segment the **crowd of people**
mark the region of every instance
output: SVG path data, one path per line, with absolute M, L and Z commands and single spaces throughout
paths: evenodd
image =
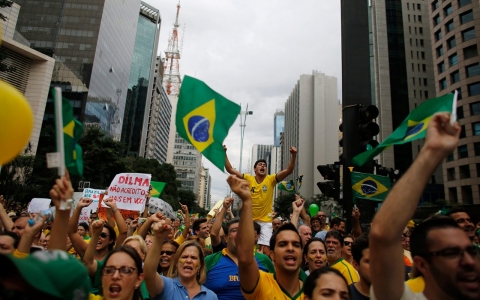
M 275 217 L 272 211 L 274 186 L 293 172 L 297 153 L 296 147 L 290 148 L 291 158 L 287 169 L 268 176 L 266 160 L 255 161 L 254 174 L 243 174 L 233 169 L 226 155 L 226 169 L 231 175 L 226 179 L 231 189 L 242 201 L 241 217 L 235 218 L 231 213 L 232 198 L 225 199 L 213 218 L 191 218 L 187 206 L 181 205 L 181 218 L 172 220 L 158 213 L 148 216 L 145 221 L 124 219 L 114 201 L 106 196 L 104 202 L 108 207 L 106 220 L 100 220 L 97 213 L 92 213 L 89 222 L 78 222 L 82 209 L 89 206 L 93 200 L 82 198 L 74 209 L 63 209 L 61 203 L 73 198 L 73 190 L 68 174 L 56 180 L 49 194 L 56 209 L 54 222 L 47 222 L 48 216 L 30 226 L 28 221 L 36 216 L 27 213 L 9 212 L 0 204 L 0 241 L 0 299 L 274 299 L 480 299 L 480 252 L 478 244 L 480 224 L 474 225 L 467 211 L 460 208 L 451 209 L 446 215 L 434 215 L 414 225 L 411 221 L 423 190 L 435 168 L 457 146 L 460 128 L 456 122 L 451 126 L 449 114 L 437 114 L 430 121 L 424 146 L 408 170 L 395 184 L 372 221 L 369 232 L 363 232 L 359 221 L 361 212 L 355 207 L 352 213 L 352 230 L 347 232 L 344 219 L 335 217 L 328 220 L 324 211 L 310 217 L 306 212 L 304 199 L 297 195 L 292 205 L 292 215 L 288 222 Z

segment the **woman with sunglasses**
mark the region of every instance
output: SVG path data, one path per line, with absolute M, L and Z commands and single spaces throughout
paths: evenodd
M 169 277 L 168 276 L 168 271 L 175 256 L 175 254 L 179 246 L 175 241 L 167 240 L 162 246 L 160 254 L 160 260 L 158 265 L 157 272 L 161 275 Z M 152 243 L 153 245 L 153 240 Z
M 326 248 L 325 244 L 322 239 L 317 238 L 313 238 L 306 242 L 303 250 L 304 260 L 308 266 L 308 270 L 304 272 L 308 275 L 315 270 L 320 268 L 326 266 Z
M 353 264 L 353 258 L 351 250 L 353 241 L 353 237 L 350 235 L 346 235 L 344 238 L 343 246 L 342 251 L 342 256 L 344 259 L 346 261 L 351 264 Z
M 129 246 L 122 246 L 108 253 L 101 271 L 102 295 L 90 295 L 89 300 L 99 300 L 103 299 L 108 300 L 112 299 L 127 300 L 137 300 L 142 299 L 140 293 L 140 286 L 144 276 L 143 271 L 142 261 L 136 250 Z
M 149 294 L 155 299 L 168 299 L 179 300 L 190 299 L 203 300 L 201 299 L 215 300 L 219 298 L 213 292 L 202 285 L 206 278 L 204 256 L 201 246 L 194 241 L 186 241 L 179 247 L 169 270 L 168 274 L 174 278 L 169 278 L 158 274 L 156 268 L 160 260 L 160 254 L 164 241 L 172 229 L 171 221 L 168 219 L 157 222 L 153 225 L 154 237 L 154 241 L 147 255 L 145 262 L 145 280 Z

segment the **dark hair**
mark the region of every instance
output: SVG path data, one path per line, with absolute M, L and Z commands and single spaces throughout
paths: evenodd
M 426 258 L 428 249 L 431 243 L 428 237 L 429 232 L 435 229 L 458 228 L 460 229 L 459 225 L 450 217 L 436 215 L 429 218 L 417 225 L 412 231 L 410 238 L 410 249 L 412 258 L 416 256 L 420 256 Z
M 173 240 L 166 240 L 163 244 L 162 246 L 166 244 L 170 244 L 172 245 L 177 249 L 178 249 L 180 245 L 175 241 Z
M 282 225 L 272 234 L 272 235 L 269 242 L 271 252 L 272 251 L 273 251 L 275 247 L 276 242 L 276 238 L 279 233 L 287 230 L 294 231 L 298 237 L 300 241 L 301 246 L 303 249 L 302 241 L 300 236 L 295 226 L 291 223 L 287 223 Z
M 340 232 L 336 230 L 331 230 L 333 231 L 328 231 L 325 237 L 325 243 L 327 239 L 327 238 L 332 237 L 336 239 L 340 242 L 340 243 L 343 248 L 344 241 L 344 237 L 341 232 Z
M 355 260 L 359 265 L 363 255 L 363 250 L 368 249 L 369 247 L 369 243 L 368 236 L 364 235 L 361 236 L 355 239 L 352 245 L 352 251 L 351 249 L 353 260 Z
M 267 163 L 265 159 L 261 159 L 257 160 L 254 164 L 254 170 L 258 164 L 262 162 L 266 164 L 267 166 Z
M 230 220 L 225 224 L 224 229 L 224 233 L 227 234 L 228 234 L 229 230 L 231 225 L 238 223 L 239 223 L 240 219 L 239 218 L 235 218 Z
M 464 208 L 460 206 L 458 207 L 454 207 L 449 211 L 446 213 L 446 216 L 451 217 L 452 214 L 458 213 L 462 212 L 465 213 L 469 214 L 468 213 L 465 208 Z
M 200 225 L 207 222 L 207 219 L 205 218 L 200 218 L 202 219 L 198 219 L 193 222 L 193 226 L 192 226 L 194 233 L 200 229 Z
M 334 217 L 336 218 L 332 218 L 332 220 L 330 222 L 330 228 L 333 228 L 335 225 L 340 226 L 341 223 L 345 221 L 344 220 L 338 217 Z
M 261 233 L 261 227 L 258 223 L 254 222 L 253 223 L 254 229 L 257 233 L 259 236 Z
M 315 215 L 311 217 L 310 220 L 310 224 L 314 221 L 319 221 L 321 224 L 320 220 L 320 217 L 316 215 Z
M 307 278 L 304 285 L 304 295 L 310 297 L 308 298 L 312 298 L 313 291 L 315 288 L 317 279 L 321 277 L 322 275 L 329 274 L 329 273 L 334 274 L 341 278 L 345 284 L 350 297 L 349 298 L 351 297 L 350 293 L 350 289 L 348 288 L 348 284 L 344 276 L 337 270 L 333 268 L 328 266 L 325 266 L 320 268 L 313 271 Z
M 112 251 L 115 245 L 116 239 L 117 238 L 116 233 L 114 229 L 111 225 L 106 222 L 104 224 L 104 228 L 106 228 L 109 232 L 109 237 L 111 241 L 108 246 L 109 251 Z
M 20 240 L 19 236 L 13 232 L 9 231 L 4 231 L 6 232 L 0 233 L 0 236 L 7 236 L 11 237 L 14 241 L 14 243 L 13 245 L 15 250 L 17 248 Z
M 324 241 L 322 239 L 314 237 L 307 241 L 307 242 L 303 248 L 303 255 L 307 255 L 308 253 L 308 247 L 309 247 L 311 243 L 316 242 L 321 242 L 324 246 L 324 247 L 326 251 L 326 246 Z
M 89 226 L 86 222 L 82 222 L 77 225 L 83 227 L 85 231 L 89 231 Z
M 111 256 L 116 253 L 124 253 L 130 256 L 134 261 L 136 270 L 137 270 L 137 274 L 139 275 L 143 273 L 143 263 L 138 253 L 135 249 L 130 246 L 121 246 L 117 248 L 108 253 L 104 261 L 105 262 L 102 268 L 102 272 L 103 274 L 103 270 L 107 264 L 108 261 Z M 140 299 L 141 294 L 140 292 L 140 288 L 136 288 L 134 292 L 132 299 Z M 103 292 L 103 287 L 102 286 L 99 290 Z

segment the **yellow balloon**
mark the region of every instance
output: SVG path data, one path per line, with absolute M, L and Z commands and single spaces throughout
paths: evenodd
M 9 162 L 15 158 L 25 147 L 30 137 L 33 127 L 33 113 L 27 100 L 16 88 L 5 82 L 0 80 L 0 166 Z

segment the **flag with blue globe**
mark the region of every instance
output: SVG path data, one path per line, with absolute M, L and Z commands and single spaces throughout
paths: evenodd
M 351 178 L 353 194 L 353 198 L 359 198 L 372 200 L 379 201 L 383 201 L 386 197 L 391 186 L 391 182 L 389 177 L 363 173 L 355 172 L 351 172 Z

